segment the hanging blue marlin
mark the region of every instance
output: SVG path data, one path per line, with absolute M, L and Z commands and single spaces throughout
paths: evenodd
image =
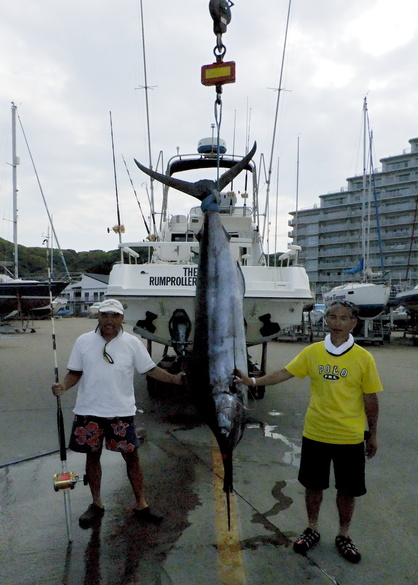
M 247 405 L 247 387 L 234 381 L 235 369 L 247 372 L 247 356 L 243 310 L 244 280 L 240 267 L 232 258 L 229 245 L 230 237 L 222 225 L 219 212 L 218 195 L 248 164 L 256 150 L 256 143 L 250 152 L 215 181 L 205 179 L 192 183 L 155 172 L 145 167 L 135 160 L 138 167 L 145 173 L 164 184 L 191 195 L 200 200 L 204 216 L 204 223 L 198 235 L 199 245 L 199 260 L 196 289 L 195 316 L 195 329 L 193 347 L 187 368 L 187 383 L 202 415 L 217 439 L 224 465 L 224 490 L 227 495 L 228 519 L 230 523 L 229 495 L 233 490 L 233 450 L 242 438 L 245 426 L 245 412 Z

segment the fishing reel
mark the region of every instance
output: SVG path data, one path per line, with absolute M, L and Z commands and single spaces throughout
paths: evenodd
M 53 479 L 53 485 L 56 492 L 63 490 L 69 489 L 73 489 L 77 483 L 82 481 L 84 485 L 88 485 L 87 475 L 84 475 L 82 479 L 76 474 L 73 472 L 62 472 L 54 474 Z

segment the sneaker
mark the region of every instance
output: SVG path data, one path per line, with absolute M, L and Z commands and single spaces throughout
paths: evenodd
M 293 545 L 293 550 L 298 553 L 304 555 L 313 547 L 319 542 L 320 536 L 319 532 L 315 531 L 308 527 L 298 538 Z
M 139 520 L 149 522 L 158 525 L 163 521 L 163 517 L 154 513 L 152 513 L 149 507 L 149 506 L 145 508 L 140 510 L 138 509 L 134 509 L 134 517 Z
M 340 535 L 336 537 L 335 543 L 339 553 L 344 559 L 354 564 L 358 563 L 361 559 L 361 555 L 359 551 L 354 544 L 352 540 L 348 537 L 342 536 Z
M 79 526 L 85 529 L 90 527 L 99 521 L 103 516 L 105 512 L 104 508 L 92 503 L 84 513 L 80 516 L 79 521 Z

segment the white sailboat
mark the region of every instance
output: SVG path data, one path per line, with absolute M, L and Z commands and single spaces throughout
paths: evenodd
M 174 191 L 165 186 L 163 196 L 160 228 L 157 234 L 145 242 L 120 242 L 121 262 L 112 267 L 106 296 L 119 299 L 125 307 L 125 320 L 134 325 L 134 331 L 149 340 L 168 346 L 178 343 L 173 337 L 173 329 L 183 328 L 182 350 L 188 345 L 194 334 L 194 310 L 197 263 L 199 247 L 197 237 L 203 223 L 203 213 L 199 205 L 191 207 L 187 215 L 169 214 L 169 194 Z M 300 324 L 304 305 L 313 301 L 306 270 L 297 263 L 298 246 L 289 250 L 287 261 L 278 266 L 270 266 L 263 251 L 259 225 L 260 224 L 256 165 L 252 160 L 246 168 L 221 195 L 221 222 L 231 237 L 230 244 L 231 254 L 241 268 L 245 281 L 244 313 L 247 345 L 255 345 L 276 338 L 281 330 L 291 326 Z M 166 172 L 167 176 L 190 171 L 200 171 L 198 175 L 208 178 L 209 173 L 215 174 L 217 165 L 216 144 L 210 138 L 199 141 L 198 154 L 173 156 L 168 163 Z M 232 168 L 241 157 L 226 155 L 226 144 L 222 141 L 219 161 L 222 168 Z M 136 264 L 139 248 L 148 248 L 149 258 L 145 264 Z M 251 205 L 246 204 L 250 195 L 252 199 Z M 243 189 L 238 188 L 239 181 L 243 182 Z M 170 202 L 175 202 L 175 190 Z
M 328 292 L 323 293 L 324 304 L 329 304 L 334 301 L 344 301 L 354 303 L 358 308 L 360 318 L 371 319 L 381 314 L 385 309 L 389 300 L 391 286 L 382 280 L 384 276 L 383 270 L 379 273 L 374 273 L 369 265 L 370 208 L 370 194 L 372 187 L 372 175 L 373 171 L 371 153 L 371 136 L 368 131 L 367 99 L 364 97 L 363 108 L 364 125 L 363 164 L 363 190 L 362 213 L 362 256 L 359 264 L 356 268 L 343 271 L 348 275 L 360 274 L 361 281 L 350 281 L 334 287 Z M 367 157 L 367 148 L 369 148 L 369 156 Z M 366 169 L 370 162 L 370 170 Z
M 354 303 L 358 308 L 360 318 L 374 318 L 381 314 L 384 310 L 388 302 L 390 293 L 390 286 L 382 283 L 362 282 L 352 282 L 332 288 L 330 292 L 323 295 L 325 304 L 329 304 L 334 301 L 344 301 Z

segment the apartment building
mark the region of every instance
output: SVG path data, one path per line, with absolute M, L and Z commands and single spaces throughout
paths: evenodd
M 369 191 L 370 215 L 368 245 L 369 267 L 375 272 L 387 271 L 393 287 L 399 286 L 406 281 L 413 285 L 418 284 L 418 137 L 408 140 L 411 146 L 401 154 L 380 159 L 382 166 L 373 173 Z M 365 202 L 363 176 L 347 178 L 347 188 L 320 196 L 320 204 L 308 209 L 293 211 L 288 224 L 293 228 L 289 235 L 302 249 L 299 260 L 305 266 L 313 290 L 318 294 L 323 289 L 351 280 L 356 276 L 344 274 L 345 270 L 357 267 L 362 257 L 363 218 L 369 213 L 369 203 Z

